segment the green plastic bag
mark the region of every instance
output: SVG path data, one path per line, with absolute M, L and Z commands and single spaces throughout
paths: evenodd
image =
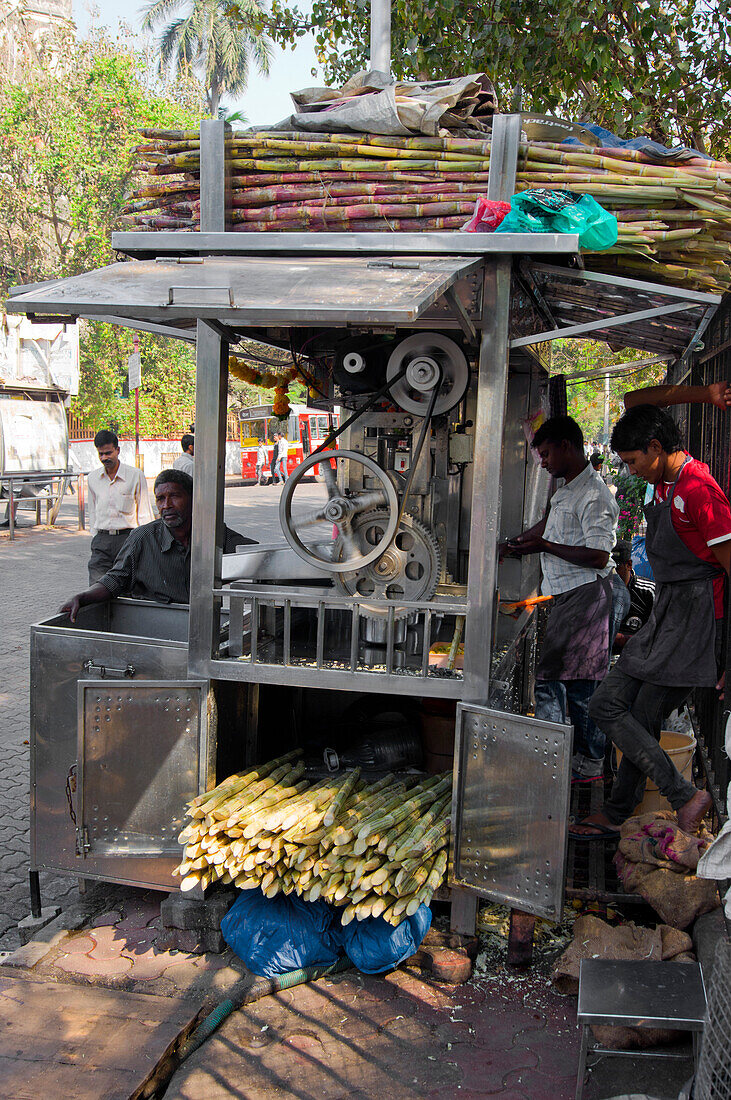
M 612 247 L 618 240 L 617 218 L 601 207 L 592 196 L 579 194 L 569 191 L 552 191 L 545 189 L 532 189 L 512 196 L 510 211 L 495 232 L 578 233 L 579 245 L 582 249 L 597 251 Z

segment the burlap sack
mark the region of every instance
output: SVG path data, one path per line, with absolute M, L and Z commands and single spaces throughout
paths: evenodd
M 552 974 L 552 981 L 556 989 L 563 994 L 578 994 L 580 963 L 582 959 L 599 958 L 618 960 L 651 959 L 659 962 L 663 957 L 662 937 L 660 930 L 640 927 L 631 922 L 615 927 L 609 925 L 598 917 L 588 914 L 577 918 L 574 927 L 574 937 L 570 945 L 557 961 Z
M 574 926 L 574 939 L 555 965 L 552 977 L 553 984 L 560 993 L 578 994 L 580 964 L 582 959 L 597 958 L 620 960 L 670 960 L 674 962 L 693 961 L 691 937 L 682 931 L 663 925 L 653 928 L 645 928 L 630 922 L 614 928 L 594 915 L 586 915 L 577 919 Z M 611 1049 L 644 1049 L 675 1042 L 684 1037 L 684 1033 L 665 1029 L 653 1029 L 592 1025 L 592 1033 L 600 1044 Z

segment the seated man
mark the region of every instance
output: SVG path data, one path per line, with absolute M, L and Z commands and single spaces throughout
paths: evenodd
M 135 529 L 128 538 L 113 565 L 96 584 L 66 601 L 59 610 L 68 614 L 74 623 L 80 607 L 109 600 L 116 596 L 128 595 L 161 603 L 188 603 L 190 592 L 190 547 L 192 523 L 192 503 L 193 479 L 182 471 L 164 470 L 157 477 L 154 486 L 155 501 L 161 518 Z M 225 527 L 223 553 L 233 553 L 237 546 L 256 542 Z
M 637 633 L 650 617 L 655 597 L 655 583 L 645 578 L 637 576 L 632 568 L 631 543 L 627 540 L 618 540 L 612 555 L 615 561 L 616 573 L 627 588 L 629 596 L 629 606 L 618 625 L 615 637 L 614 652 L 620 652 L 631 636 Z

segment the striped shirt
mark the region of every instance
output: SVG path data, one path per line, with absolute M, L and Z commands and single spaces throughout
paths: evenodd
M 190 592 L 190 543 L 184 547 L 172 534 L 161 518 L 134 530 L 127 540 L 111 568 L 100 580 L 113 596 L 128 595 L 161 603 L 188 603 Z M 224 526 L 224 553 L 234 553 L 237 546 L 254 541 Z
M 568 484 L 561 485 L 553 495 L 543 537 L 546 541 L 569 546 L 581 546 L 610 553 L 615 544 L 619 509 L 613 495 L 597 472 L 589 464 Z M 575 565 L 549 553 L 540 554 L 543 577 L 541 591 L 547 595 L 558 595 L 610 574 L 615 566 L 610 558 L 603 570 Z

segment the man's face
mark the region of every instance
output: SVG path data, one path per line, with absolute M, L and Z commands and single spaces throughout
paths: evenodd
M 192 456 L 194 456 L 194 444 L 192 443 L 188 446 L 187 451 L 187 453 L 191 455 Z
M 565 476 L 569 458 L 566 441 L 557 442 L 545 441 L 536 449 L 541 461 L 541 467 L 547 471 L 552 477 L 560 478 Z
M 120 448 L 116 447 L 112 444 L 105 444 L 97 448 L 99 459 L 104 468 L 108 472 L 114 470 L 119 460 Z
M 160 516 L 167 527 L 172 530 L 184 530 L 190 527 L 192 512 L 192 499 L 180 484 L 174 483 L 160 483 L 155 490 L 155 500 Z
M 622 581 L 628 586 L 631 578 L 632 570 L 631 562 L 618 562 L 616 565 L 616 571 Z
M 666 457 L 662 447 L 658 441 L 653 439 L 649 444 L 646 452 L 642 450 L 622 451 L 618 452 L 620 458 L 628 467 L 630 473 L 644 479 L 649 483 L 654 485 L 659 483 L 663 478 L 665 467 L 664 457 Z

